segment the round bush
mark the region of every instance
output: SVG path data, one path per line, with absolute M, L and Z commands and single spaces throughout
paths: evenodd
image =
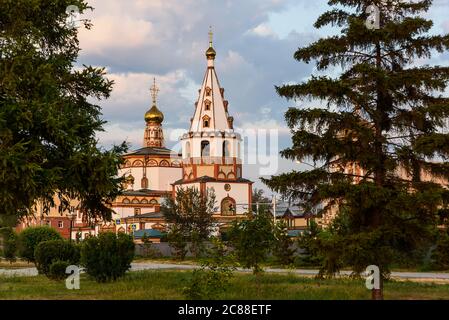
M 50 279 L 59 281 L 64 279 L 67 278 L 66 270 L 68 266 L 72 264 L 66 261 L 62 261 L 58 260 L 53 262 L 52 263 L 49 268 L 49 271 L 48 276 Z
M 77 246 L 72 243 L 65 240 L 50 240 L 39 243 L 36 247 L 35 252 L 35 263 L 39 273 L 42 274 L 49 275 L 50 269 L 51 264 L 57 261 L 65 261 L 72 265 L 77 265 L 80 260 L 80 254 L 78 246 Z
M 3 249 L 3 253 L 2 251 L 4 258 L 5 258 L 10 261 L 14 261 L 16 257 L 17 245 L 17 235 L 12 228 L 0 228 L 0 236 L 2 241 Z
M 134 257 L 134 251 L 135 247 L 132 237 L 122 233 L 117 234 L 108 232 L 106 233 L 101 233 L 95 237 L 91 237 L 85 240 L 81 248 L 81 263 L 85 269 L 86 273 L 92 277 L 98 282 L 103 282 L 112 281 L 124 275 L 127 270 L 131 267 L 131 263 Z
M 54 229 L 47 226 L 41 226 L 37 227 L 31 227 L 24 230 L 19 234 L 18 239 L 18 245 L 19 255 L 23 258 L 30 262 L 35 262 L 34 255 L 35 249 L 38 244 L 45 241 L 52 240 L 62 240 L 61 235 Z

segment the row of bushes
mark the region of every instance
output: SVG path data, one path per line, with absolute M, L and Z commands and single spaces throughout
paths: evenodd
M 131 237 L 124 234 L 106 233 L 102 233 L 96 237 L 91 237 L 87 239 L 81 244 L 70 242 L 63 239 L 57 231 L 49 227 L 46 226 L 42 227 L 34 227 L 23 230 L 17 237 L 11 229 L 8 231 L 1 229 L 0 237 L 3 239 L 3 252 L 6 259 L 14 260 L 16 253 L 22 258 L 35 264 L 39 273 L 47 276 L 52 279 L 58 280 L 66 278 L 66 268 L 70 265 L 78 265 L 83 267 L 88 275 L 89 275 L 99 282 L 103 282 L 115 280 L 121 276 L 130 268 L 134 255 L 134 243 Z

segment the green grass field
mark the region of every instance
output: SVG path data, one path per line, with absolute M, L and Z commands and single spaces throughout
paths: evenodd
M 31 277 L 0 278 L 0 299 L 113 299 L 186 299 L 182 292 L 191 277 L 191 271 L 143 271 L 139 272 L 128 273 L 125 277 L 114 283 L 99 284 L 82 275 L 80 290 L 66 290 L 64 282 L 52 281 L 43 276 Z M 264 274 L 261 278 L 259 283 L 255 276 L 247 274 L 236 274 L 232 281 L 229 289 L 219 298 L 224 299 L 258 299 L 265 300 L 288 299 L 317 299 L 321 300 L 336 299 L 370 299 L 370 292 L 365 288 L 363 280 L 338 279 L 328 280 L 319 280 L 291 275 L 284 275 Z M 449 299 L 449 285 L 441 284 L 404 282 L 387 282 L 385 286 L 385 299 Z

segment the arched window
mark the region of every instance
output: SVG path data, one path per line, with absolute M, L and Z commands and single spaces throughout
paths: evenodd
M 210 117 L 208 117 L 207 115 L 202 118 L 203 122 L 203 128 L 209 128 L 210 126 Z
M 162 167 L 169 167 L 170 165 L 170 163 L 166 160 L 162 160 L 159 165 Z
M 222 145 L 222 156 L 225 157 L 230 157 L 230 143 L 228 141 L 224 141 Z
M 211 101 L 209 100 L 205 100 L 205 110 L 208 111 L 210 110 L 211 106 Z
M 191 146 L 189 140 L 187 143 L 186 141 L 185 148 L 185 158 L 190 158 L 191 156 Z
M 221 214 L 224 216 L 232 216 L 236 214 L 236 203 L 234 199 L 229 197 L 227 197 L 223 199 L 221 203 Z
M 201 157 L 209 157 L 210 155 L 210 145 L 209 141 L 202 141 L 201 144 Z

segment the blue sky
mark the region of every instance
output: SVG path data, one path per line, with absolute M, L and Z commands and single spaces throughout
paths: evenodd
M 301 82 L 315 72 L 313 65 L 300 64 L 291 57 L 297 48 L 338 31 L 330 29 L 317 30 L 312 27 L 317 17 L 328 8 L 326 0 L 167 0 L 91 0 L 94 11 L 82 17 L 91 19 L 94 26 L 92 30 L 80 30 L 80 45 L 82 49 L 78 63 L 106 67 L 110 78 L 116 82 L 110 99 L 100 102 L 104 117 L 108 122 L 105 133 L 99 134 L 100 144 L 107 146 L 127 140 L 135 149 L 142 145 L 144 124 L 143 115 L 150 106 L 149 88 L 153 77 L 157 78 L 160 89 L 159 106 L 165 115 L 164 127 L 169 146 L 174 146 L 181 131 L 187 129 L 194 110 L 194 104 L 205 70 L 206 61 L 204 55 L 208 45 L 208 29 L 211 24 L 214 30 L 214 46 L 217 51 L 216 68 L 221 84 L 225 88 L 231 114 L 235 119 L 235 126 L 242 129 L 261 128 L 279 130 L 279 148 L 282 149 L 290 144 L 289 133 L 284 123 L 283 114 L 295 102 L 288 102 L 276 95 L 274 86 L 288 82 Z M 449 32 L 449 0 L 434 0 L 434 6 L 427 16 L 435 21 L 433 33 Z M 258 188 L 263 186 L 258 182 L 259 172 L 258 165 L 247 165 L 244 169 L 247 177 L 255 181 Z M 277 173 L 302 168 L 297 164 L 280 159 Z M 430 63 L 447 64 L 449 55 L 435 56 Z

